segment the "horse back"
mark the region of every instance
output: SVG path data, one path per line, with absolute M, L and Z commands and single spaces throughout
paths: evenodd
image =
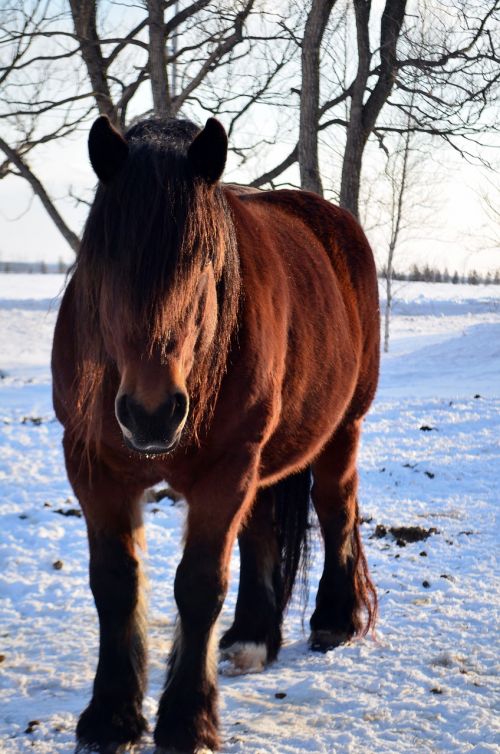
M 331 203 L 311 192 L 292 190 L 260 191 L 251 190 L 238 196 L 249 207 L 263 205 L 268 208 L 271 221 L 274 208 L 286 214 L 289 219 L 306 227 L 315 235 L 328 257 L 344 299 L 351 298 L 347 305 L 355 308 L 360 317 L 366 340 L 378 342 L 379 326 L 379 309 L 377 275 L 372 249 L 360 225 L 350 212 Z
M 378 378 L 380 331 L 380 318 L 377 273 L 372 249 L 360 225 L 350 212 L 331 203 L 311 192 L 292 190 L 261 191 L 250 189 L 247 193 L 239 192 L 239 197 L 248 209 L 264 207 L 271 226 L 278 227 L 280 222 L 288 228 L 288 235 L 294 240 L 281 250 L 288 262 L 290 271 L 300 274 L 300 267 L 311 262 L 311 257 L 303 246 L 309 242 L 301 226 L 314 235 L 329 261 L 334 280 L 328 278 L 325 289 L 303 291 L 309 294 L 313 306 L 316 295 L 340 296 L 348 312 L 353 328 L 350 334 L 354 336 L 355 325 L 359 324 L 363 361 L 372 363 L 374 373 L 371 378 L 376 383 Z M 322 261 L 317 248 L 312 251 L 316 256 L 314 263 L 320 266 Z M 320 276 L 324 278 L 324 270 L 320 268 Z
M 350 212 L 337 206 L 310 192 L 296 191 L 267 192 L 265 199 L 271 206 L 277 204 L 292 212 L 311 228 L 327 253 L 351 318 L 359 322 L 360 348 L 359 373 L 350 411 L 355 416 L 361 416 L 366 413 L 374 397 L 378 380 L 380 356 L 380 313 L 376 265 L 371 247 L 359 223 Z

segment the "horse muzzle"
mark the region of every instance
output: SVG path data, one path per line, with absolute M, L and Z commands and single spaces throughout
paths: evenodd
M 132 396 L 126 394 L 118 395 L 115 404 L 115 414 L 121 429 L 125 443 L 132 450 L 147 455 L 155 455 L 171 452 L 177 447 L 187 418 L 189 403 L 187 394 L 181 391 L 175 391 L 157 408 L 152 412 L 148 411 Z

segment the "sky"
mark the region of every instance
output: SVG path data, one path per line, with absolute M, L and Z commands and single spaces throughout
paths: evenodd
M 421 168 L 418 185 L 413 185 L 407 215 L 409 226 L 396 253 L 395 269 L 406 270 L 413 264 L 425 264 L 463 274 L 475 268 L 482 273 L 500 268 L 500 229 L 498 221 L 496 227 L 485 211 L 483 195 L 487 190 L 500 205 L 500 190 L 494 188 L 499 176 L 461 160 L 453 150 L 433 144 L 429 157 Z M 0 179 L 0 261 L 73 261 L 73 253 L 25 181 L 16 177 Z M 69 192 L 91 198 L 96 179 L 89 165 L 86 142 L 89 126 L 85 126 L 66 140 L 45 145 L 34 153 L 30 164 L 56 201 L 57 207 L 72 230 L 80 234 L 89 207 L 68 197 Z M 260 173 L 274 166 L 294 146 L 297 136 L 294 121 L 286 107 L 281 113 L 271 106 L 259 111 L 245 123 L 243 137 L 254 143 L 259 139 L 275 142 L 252 167 Z M 381 228 L 377 211 L 372 209 L 363 219 L 379 265 L 383 266 L 387 252 L 387 226 Z M 325 189 L 337 189 L 334 177 L 328 185 L 328 173 L 338 174 L 338 144 L 320 144 L 321 171 L 325 176 Z M 373 184 L 375 195 L 383 196 L 384 189 L 377 184 L 376 150 L 366 149 L 364 167 L 365 184 Z M 230 154 L 224 180 L 245 184 L 255 177 Z M 374 37 L 383 2 L 375 0 L 372 20 Z M 136 112 L 142 112 L 151 105 L 142 100 L 144 87 L 134 99 Z M 296 166 L 285 174 L 288 180 L 298 183 Z M 487 156 L 499 162 L 499 148 Z M 274 121 L 280 122 L 282 130 L 276 137 Z M 431 206 L 423 212 L 420 208 L 421 202 Z M 126 17 L 128 23 L 131 11 L 127 6 Z M 336 160 L 336 168 L 329 166 Z
M 500 237 L 500 229 L 488 221 L 481 194 L 491 189 L 494 176 L 483 169 L 459 161 L 443 149 L 442 163 L 437 180 L 433 186 L 429 175 L 429 189 L 422 187 L 422 195 L 430 190 L 435 198 L 435 210 L 419 218 L 418 213 L 412 220 L 412 226 L 396 255 L 396 268 L 406 270 L 414 263 L 427 264 L 463 274 L 474 268 L 483 273 L 500 268 L 500 247 L 493 242 Z M 0 181 L 0 261 L 72 261 L 73 253 L 49 217 L 39 201 L 22 179 L 11 177 Z M 71 228 L 79 233 L 89 208 L 84 205 L 77 206 L 74 200 L 66 198 L 69 188 L 78 193 L 92 192 L 96 180 L 88 161 L 86 141 L 87 133 L 82 131 L 66 145 L 53 145 L 46 149 L 43 160 L 38 159 L 33 167 L 47 183 L 53 196 L 59 197 L 58 206 Z M 384 232 L 375 229 L 368 224 L 367 231 L 379 263 L 383 264 L 385 253 Z M 244 183 L 251 178 L 229 158 L 226 180 Z M 270 156 L 270 165 L 276 164 Z

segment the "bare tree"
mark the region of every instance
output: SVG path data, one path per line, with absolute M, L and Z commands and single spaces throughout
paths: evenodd
M 369 236 L 373 233 L 378 237 L 377 248 L 385 250 L 381 272 L 386 294 L 383 321 L 383 352 L 389 352 L 390 329 L 393 306 L 397 291 L 394 281 L 402 279 L 396 270 L 396 259 L 401 263 L 401 250 L 429 234 L 435 240 L 436 220 L 439 216 L 440 202 L 434 195 L 434 186 L 439 183 L 440 168 L 433 159 L 429 135 L 418 134 L 410 127 L 417 97 L 415 80 L 413 89 L 407 94 L 406 109 L 401 115 L 399 125 L 401 130 L 389 135 L 382 145 L 384 160 L 383 170 L 367 177 L 361 195 L 361 202 L 364 207 L 365 220 L 364 224 Z M 374 184 L 378 189 L 372 192 L 370 188 Z
M 301 188 L 323 194 L 318 157 L 318 139 L 320 88 L 320 48 L 322 39 L 327 23 L 336 0 L 313 0 L 306 20 L 301 48 L 301 79 L 300 102 L 300 116 L 298 150 Z
M 224 118 L 234 149 L 242 163 L 257 155 L 261 174 L 252 181 L 252 186 L 275 185 L 288 168 L 298 165 L 302 187 L 322 193 L 323 186 L 358 217 L 363 160 L 367 147 L 382 146 L 394 136 L 407 131 L 438 137 L 465 156 L 485 159 L 479 141 L 484 130 L 498 130 L 494 109 L 500 78 L 500 59 L 497 47 L 500 0 L 385 0 L 382 9 L 368 0 L 311 0 L 305 5 L 296 0 L 274 6 L 269 0 L 145 0 L 139 4 L 110 0 L 104 5 L 92 0 L 6 0 L 0 8 L 0 151 L 5 156 L 0 166 L 0 179 L 15 176 L 27 181 L 71 247 L 78 246 L 78 234 L 69 226 L 35 166 L 37 154 L 47 143 L 67 139 L 99 111 L 122 128 L 144 115 L 197 117 L 206 111 Z M 286 155 L 262 170 L 264 148 L 272 149 L 267 142 L 283 142 L 283 123 L 295 136 Z M 332 162 L 319 158 L 321 142 L 335 145 L 341 156 L 337 182 Z M 274 139 L 259 131 L 259 123 L 249 116 L 256 105 L 261 123 L 277 122 Z M 415 85 L 415 103 L 408 120 L 408 91 Z
M 486 224 L 484 231 L 484 240 L 486 249 L 500 251 L 500 189 L 497 178 L 499 170 L 495 170 L 493 174 L 493 179 L 488 181 L 481 194 L 481 202 L 485 214 Z
M 245 89 L 214 92 L 212 79 L 249 50 L 247 26 L 254 12 L 255 0 L 195 0 L 189 4 L 171 0 L 147 0 L 147 6 L 127 6 L 125 14 L 118 0 L 106 4 L 106 9 L 95 0 L 7 0 L 0 10 L 0 129 L 0 147 L 5 159 L 0 166 L 0 179 L 14 175 L 27 181 L 70 246 L 75 250 L 79 242 L 77 234 L 68 226 L 41 178 L 34 170 L 32 160 L 44 144 L 68 137 L 97 112 L 108 116 L 113 123 L 123 128 L 140 115 L 175 116 L 183 110 L 188 116 L 192 109 L 201 110 L 200 101 L 206 98 L 220 110 L 225 102 L 239 96 L 239 109 L 254 102 L 265 88 L 270 75 L 245 80 Z M 169 82 L 169 71 L 175 67 L 178 89 L 174 92 Z M 143 106 L 149 100 L 153 107 Z
M 340 204 L 358 216 L 363 157 L 370 138 L 379 145 L 390 134 L 409 130 L 440 138 L 465 157 L 481 159 L 480 135 L 487 130 L 499 130 L 492 103 L 497 100 L 500 77 L 500 53 L 497 46 L 500 5 L 499 0 L 437 0 L 410 5 L 406 0 L 386 0 L 381 14 L 378 34 L 375 40 L 371 39 L 376 11 L 369 0 L 352 0 L 352 3 L 338 2 L 331 4 L 331 13 L 323 38 L 323 55 L 316 56 L 323 82 L 327 78 L 337 85 L 337 90 L 317 106 L 313 105 L 308 121 L 313 124 L 315 112 L 320 112 L 316 134 L 332 133 L 337 141 L 344 141 L 340 185 Z M 335 61 L 339 38 L 332 32 L 337 26 L 337 14 L 344 13 L 353 9 L 355 41 L 350 38 L 344 44 L 357 50 L 355 56 L 351 55 L 347 69 L 349 77 L 341 80 L 325 68 L 326 51 Z M 309 157 L 298 143 L 284 160 L 255 179 L 253 185 L 260 186 L 276 178 L 298 160 L 304 162 L 303 175 L 307 175 L 305 160 L 315 162 L 314 147 Z M 417 76 L 418 83 L 410 124 L 401 125 L 397 114 L 407 114 L 407 94 Z M 313 5 L 302 35 L 302 42 L 309 44 L 304 30 L 307 23 L 317 30 L 311 19 Z M 315 179 L 316 191 L 321 183 Z M 316 41 L 322 40 L 316 31 Z
M 357 218 L 359 214 L 358 204 L 361 176 L 362 158 L 368 138 L 373 131 L 379 115 L 391 92 L 396 78 L 396 49 L 406 10 L 406 0 L 387 0 L 383 11 L 380 29 L 380 62 L 374 77 L 370 69 L 372 58 L 369 30 L 371 4 L 369 0 L 354 0 L 358 59 L 357 73 L 352 85 L 349 119 L 346 125 L 346 142 L 342 170 L 340 197 L 340 205 L 350 209 Z
M 384 327 L 383 348 L 386 354 L 389 350 L 390 326 L 393 302 L 393 286 L 394 260 L 403 225 L 403 220 L 406 209 L 405 201 L 407 198 L 408 184 L 410 172 L 410 160 L 412 140 L 415 136 L 410 129 L 401 135 L 401 145 L 393 153 L 388 153 L 385 173 L 389 183 L 389 193 L 390 213 L 388 247 L 386 263 L 384 267 L 384 274 L 386 294 L 386 300 L 384 314 Z

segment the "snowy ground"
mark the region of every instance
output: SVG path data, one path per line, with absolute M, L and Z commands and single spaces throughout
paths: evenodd
M 377 640 L 362 640 L 323 656 L 308 652 L 300 605 L 293 604 L 286 622 L 286 644 L 277 663 L 259 675 L 221 679 L 223 754 L 362 754 L 499 753 L 499 580 L 497 564 L 500 433 L 500 288 L 421 284 L 403 286 L 394 314 L 391 352 L 383 361 L 380 391 L 366 424 L 360 462 L 363 533 L 369 562 L 379 591 L 381 613 Z M 71 754 L 77 716 L 89 698 L 97 647 L 96 617 L 87 581 L 87 549 L 83 520 L 74 513 L 77 505 L 65 477 L 60 446 L 60 431 L 51 407 L 49 364 L 50 342 L 63 280 L 60 276 L 0 275 L 0 518 L 0 754 Z M 175 616 L 172 592 L 173 575 L 178 559 L 184 508 L 167 500 L 146 506 L 150 592 L 150 683 L 144 711 L 153 723 Z M 376 525 L 433 527 L 438 530 L 426 540 L 399 546 L 393 536 L 374 537 Z M 321 550 L 318 544 L 312 572 L 310 603 L 321 568 Z M 227 626 L 236 594 L 234 582 L 221 622 Z M 141 754 L 153 752 L 150 737 L 141 748 Z

